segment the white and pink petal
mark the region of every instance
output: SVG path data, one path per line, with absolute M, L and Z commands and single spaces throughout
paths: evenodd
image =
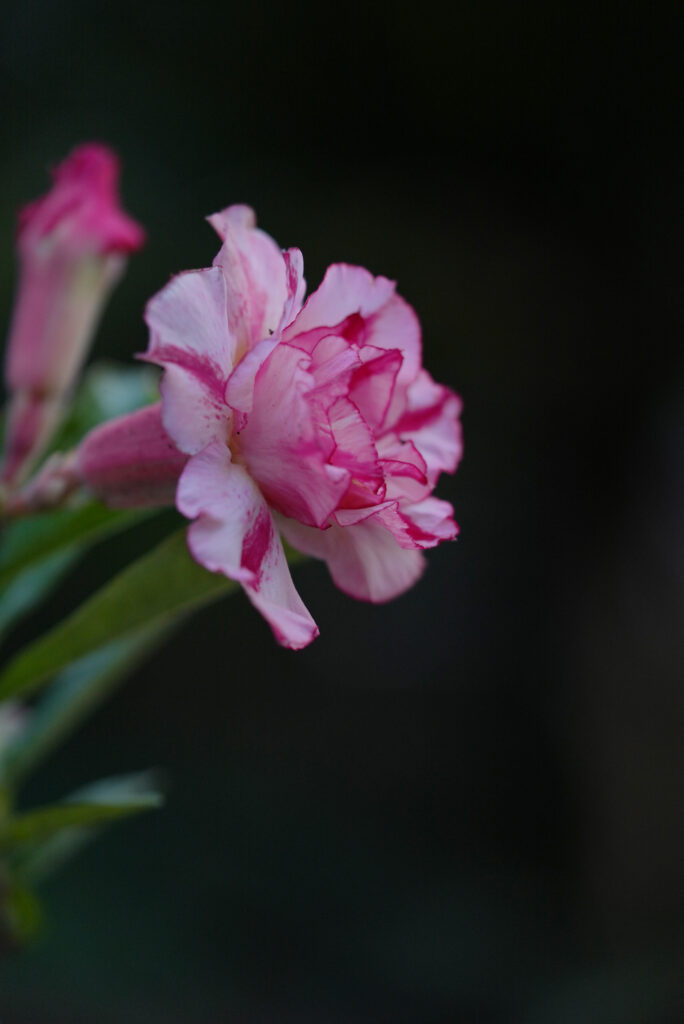
M 230 428 L 230 412 L 224 401 L 225 382 L 231 370 L 235 353 L 235 343 L 227 327 L 225 286 L 220 269 L 209 269 L 202 271 L 193 271 L 178 275 L 149 302 L 146 311 L 146 318 L 150 331 L 150 343 L 144 359 L 162 366 L 165 372 L 161 387 L 164 426 L 182 452 L 193 455 L 211 441 L 225 438 Z
M 294 587 L 280 538 L 267 503 L 256 484 L 243 466 L 232 463 L 230 449 L 215 443 L 190 459 L 178 486 L 177 506 L 183 514 L 195 520 L 188 530 L 188 545 L 195 560 L 213 572 L 219 572 L 241 583 L 250 600 L 269 623 L 279 643 L 295 650 L 305 646 L 318 635 L 317 627 Z
M 434 485 L 440 473 L 444 471 L 452 473 L 456 470 L 463 453 L 462 429 L 460 419 L 462 408 L 461 399 L 447 387 L 435 383 L 427 372 L 423 369 L 407 393 L 407 408 L 393 429 L 401 437 L 412 441 L 426 462 L 429 480 Z
M 425 547 L 434 546 L 441 541 L 454 539 L 458 536 L 459 528 L 454 519 L 454 510 L 449 502 L 433 497 L 429 497 L 402 510 L 403 514 L 411 521 L 415 530 L 420 531 L 423 539 L 431 542 L 420 545 Z
M 222 273 L 217 267 L 188 271 L 177 275 L 148 302 L 144 317 L 150 330 L 150 340 L 145 359 L 162 365 L 171 362 L 225 381 L 234 364 L 236 345 L 235 338 L 227 328 L 226 288 Z
M 418 550 L 401 548 L 389 531 L 373 517 L 348 527 L 332 526 L 325 530 L 317 530 L 278 516 L 280 528 L 289 543 L 296 549 L 325 561 L 336 585 L 353 598 L 379 603 L 393 599 L 413 586 L 425 569 L 424 555 Z
M 394 294 L 395 283 L 383 277 L 374 277 L 366 268 L 345 264 L 333 264 L 328 269 L 319 288 L 309 296 L 298 316 L 284 333 L 285 340 L 291 340 L 323 327 L 332 328 L 353 316 L 364 318 L 370 317 L 384 306 Z
M 403 357 L 401 352 L 397 349 L 384 350 L 374 346 L 366 345 L 359 352 L 361 363 L 354 371 L 351 378 L 349 395 L 374 431 L 379 432 L 383 426 L 389 410 L 398 376 L 401 371 Z
M 242 456 L 251 474 L 272 506 L 284 514 L 310 525 L 323 526 L 347 489 L 350 478 L 349 470 L 331 464 L 328 460 L 334 449 L 334 440 L 322 420 L 317 403 L 310 400 L 315 381 L 307 369 L 308 358 L 299 350 L 280 343 L 258 369 L 255 381 L 253 406 L 239 441 Z
M 228 324 L 232 334 L 236 337 L 239 358 L 259 341 L 274 335 L 278 331 L 286 311 L 286 304 L 293 312 L 302 289 L 301 267 L 296 262 L 288 267 L 281 250 L 271 237 L 256 227 L 256 219 L 253 209 L 243 205 L 234 205 L 207 218 L 224 242 L 213 264 L 222 269 L 226 284 Z

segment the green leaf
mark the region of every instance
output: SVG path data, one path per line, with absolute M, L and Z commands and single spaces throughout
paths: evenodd
M 82 803 L 55 805 L 16 816 L 5 823 L 0 832 L 0 850 L 21 844 L 38 842 L 66 829 L 94 827 L 121 818 L 159 807 L 161 803 L 161 799 L 151 796 L 147 799 L 139 799 L 130 803 L 114 804 Z
M 42 908 L 35 894 L 23 884 L 13 879 L 0 887 L 0 950 L 19 947 L 36 936 L 43 926 L 43 917 Z
M 79 507 L 62 509 L 46 514 L 11 523 L 3 532 L 0 545 L 0 588 L 4 588 L 15 575 L 58 551 L 70 550 L 78 554 L 87 547 L 107 536 L 122 530 L 152 515 L 157 510 L 123 510 L 109 509 L 96 501 Z
M 0 779 L 5 785 L 13 787 L 72 732 L 77 728 L 143 658 L 168 635 L 168 630 L 152 627 L 101 648 L 73 664 L 58 677 L 40 702 L 31 709 L 27 724 L 0 752 Z
M 5 820 L 0 827 L 0 850 L 24 844 L 41 842 L 67 829 L 96 827 L 118 819 L 160 807 L 163 801 L 161 795 L 155 791 L 96 799 L 89 799 L 82 793 L 62 803 L 36 809 Z
M 89 826 L 67 827 L 42 840 L 38 843 L 13 850 L 11 857 L 15 875 L 34 884 L 57 870 L 97 836 L 105 824 L 112 823 L 110 818 L 107 822 L 100 822 L 98 827 Z M 142 772 L 103 779 L 79 789 L 71 798 L 81 802 L 116 805 L 135 803 L 141 811 L 159 806 L 161 798 L 156 788 L 156 780 L 153 773 Z M 146 806 L 139 806 L 142 800 Z
M 56 551 L 41 562 L 31 566 L 16 575 L 0 594 L 0 640 L 22 618 L 50 593 L 75 562 L 79 552 L 71 548 L 61 551 Z
M 210 573 L 195 562 L 187 550 L 184 529 L 175 533 L 124 570 L 49 632 L 17 653 L 0 675 L 0 700 L 31 694 L 62 669 L 105 644 L 131 635 L 144 628 L 168 626 L 181 615 L 201 607 L 238 588 L 236 583 L 219 574 Z
M 69 800 L 92 802 L 115 805 L 147 798 L 151 796 L 158 802 L 163 801 L 159 791 L 159 778 L 156 772 L 150 770 L 105 777 L 80 787 L 69 796 Z

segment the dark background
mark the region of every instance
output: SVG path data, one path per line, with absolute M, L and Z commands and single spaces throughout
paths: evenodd
M 321 627 L 321 638 L 301 654 L 282 651 L 242 595 L 196 616 L 43 770 L 27 797 L 42 801 L 99 775 L 160 765 L 169 791 L 166 810 L 115 829 L 45 888 L 49 927 L 35 949 L 1 966 L 0 1018 L 4 1024 L 171 1024 L 228 1021 L 243 1024 L 676 1024 L 684 1020 L 684 789 L 682 655 L 684 599 L 684 466 L 682 41 L 675 4 L 542 3 L 370 4 L 5 0 L 0 17 L 0 303 L 8 317 L 13 284 L 12 234 L 15 208 L 46 189 L 45 170 L 80 140 L 102 139 L 121 152 L 126 206 L 149 229 L 149 246 L 133 259 L 100 331 L 94 355 L 126 359 L 146 346 L 141 307 L 174 271 L 210 263 L 218 244 L 201 217 L 236 200 L 250 203 L 278 242 L 302 247 L 311 288 L 333 260 L 360 263 L 394 278 L 422 318 L 426 365 L 465 398 L 466 459 L 439 491 L 455 505 L 462 538 L 431 553 L 429 571 L 413 592 L 385 607 L 358 605 L 335 590 L 321 565 L 298 569 L 298 587 Z M 120 563 L 116 544 L 96 550 L 70 580 L 72 603 Z

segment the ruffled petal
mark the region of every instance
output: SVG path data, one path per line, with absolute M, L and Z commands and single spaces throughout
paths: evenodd
M 367 270 L 361 267 L 344 264 L 333 264 L 328 269 L 319 288 L 309 296 L 300 314 L 284 334 L 286 341 L 326 325 L 330 328 L 341 323 L 356 313 L 364 318 L 371 316 L 387 303 L 394 293 L 395 283 L 383 277 L 375 277 Z
M 295 589 L 279 535 L 265 499 L 244 467 L 232 463 L 230 449 L 218 443 L 214 443 L 190 459 L 181 477 L 177 495 L 177 506 L 184 515 L 195 520 L 188 530 L 188 544 L 193 557 L 210 571 L 220 572 L 242 584 L 250 600 L 269 623 L 279 643 L 294 649 L 304 647 L 319 634 L 316 625 Z
M 380 464 L 385 475 L 386 487 L 386 497 L 407 503 L 413 503 L 422 500 L 430 494 L 433 488 L 427 477 L 427 464 L 413 443 L 407 440 L 402 441 L 388 435 L 377 444 L 380 457 Z
M 316 344 L 311 354 L 310 372 L 314 375 L 316 389 L 320 391 L 325 390 L 327 396 L 331 401 L 335 397 L 348 395 L 353 370 L 361 365 L 359 354 L 345 339 L 334 335 L 327 335 Z
M 298 350 L 281 342 L 261 366 L 256 376 L 253 407 L 246 425 L 240 434 L 239 443 L 247 467 L 271 505 L 279 511 L 310 525 L 323 526 L 346 490 L 350 477 L 349 470 L 329 464 L 328 459 L 334 448 L 329 426 L 321 420 L 316 402 L 308 400 L 316 382 L 305 367 L 308 359 Z
M 459 534 L 459 528 L 453 518 L 454 512 L 453 508 L 449 502 L 433 497 L 428 497 L 422 501 L 414 504 L 402 510 L 404 515 L 410 520 L 415 530 L 419 530 L 424 540 L 423 547 L 431 547 L 444 540 L 454 539 Z
M 447 387 L 437 384 L 426 371 L 422 371 L 407 392 L 408 407 L 393 429 L 401 437 L 412 441 L 427 463 L 429 481 L 434 485 L 441 471 L 454 472 L 460 461 L 463 451 L 462 430 L 459 416 L 462 409 L 461 399 Z
M 364 346 L 360 352 L 362 363 L 353 373 L 350 384 L 350 397 L 359 409 L 365 420 L 375 431 L 380 430 L 388 413 L 397 378 L 402 366 L 402 353 L 396 349 L 384 351 L 374 346 Z
M 408 589 L 418 580 L 425 568 L 424 556 L 417 550 L 404 549 L 398 545 L 392 534 L 373 518 L 348 527 L 332 526 L 325 530 L 312 529 L 292 520 L 278 517 L 278 523 L 285 537 L 294 548 L 326 561 L 334 582 L 344 592 L 357 599 L 380 603 L 390 600 Z
M 224 242 L 213 264 L 221 268 L 226 279 L 228 324 L 238 343 L 238 352 L 241 356 L 259 341 L 276 333 L 283 319 L 287 303 L 294 309 L 302 287 L 299 282 L 301 268 L 287 266 L 281 250 L 270 236 L 256 227 L 256 219 L 253 209 L 243 205 L 234 205 L 207 218 Z
M 388 350 L 399 350 L 402 354 L 402 361 L 397 378 L 397 384 L 405 386 L 414 381 L 420 371 L 422 355 L 421 330 L 418 318 L 412 307 L 397 294 L 393 294 L 388 301 L 371 319 L 366 332 L 365 344 Z
M 375 490 L 382 484 L 383 477 L 379 464 L 371 430 L 354 403 L 346 397 L 336 398 L 328 412 L 329 419 L 336 447 L 330 458 L 331 463 L 349 470 L 350 474 Z
M 254 346 L 237 365 L 228 380 L 225 391 L 225 401 L 237 412 L 249 415 L 253 406 L 256 376 L 260 368 L 278 344 L 278 340 L 263 340 Z
M 307 300 L 301 312 L 285 331 L 283 337 L 289 343 L 310 354 L 322 339 L 331 334 L 341 336 L 362 352 L 367 348 L 400 352 L 399 364 L 394 366 L 383 394 L 384 405 L 377 408 L 374 419 L 382 413 L 382 421 L 393 422 L 404 412 L 407 389 L 420 372 L 422 350 L 420 324 L 412 307 L 394 292 L 395 284 L 384 277 L 375 277 L 363 268 L 344 264 L 336 264 L 329 267 L 320 286 Z M 381 396 L 375 395 L 375 405 Z
M 427 498 L 420 502 L 410 505 L 393 502 L 387 502 L 376 512 L 375 521 L 382 524 L 392 535 L 400 547 L 407 549 L 425 549 L 434 547 L 443 540 L 454 539 L 458 533 L 458 527 L 453 518 L 453 509 L 449 503 L 435 498 Z
M 225 382 L 232 368 L 236 342 L 229 332 L 227 324 L 225 283 L 220 269 L 210 269 L 179 274 L 147 304 L 146 320 L 150 329 L 150 343 L 144 359 L 166 368 L 162 384 L 164 426 L 181 451 L 191 454 L 197 453 L 211 441 L 225 439 L 230 428 L 230 410 L 224 402 Z

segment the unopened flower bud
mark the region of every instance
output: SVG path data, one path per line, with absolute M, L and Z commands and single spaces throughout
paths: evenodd
M 106 299 L 125 268 L 127 254 L 140 248 L 144 240 L 143 229 L 120 209 L 117 193 L 119 168 L 116 156 L 102 145 L 88 144 L 77 148 L 54 172 L 53 189 L 20 212 L 17 242 L 20 271 L 18 289 L 8 345 L 6 365 L 6 380 L 10 396 L 2 482 L 13 485 L 21 481 L 44 450 L 59 423 L 67 399 L 81 367 Z
M 74 474 L 93 494 L 108 505 L 116 507 L 139 507 L 173 505 L 177 483 L 188 457 L 180 452 L 163 427 L 160 403 L 107 422 L 91 431 L 81 443 L 74 456 Z

